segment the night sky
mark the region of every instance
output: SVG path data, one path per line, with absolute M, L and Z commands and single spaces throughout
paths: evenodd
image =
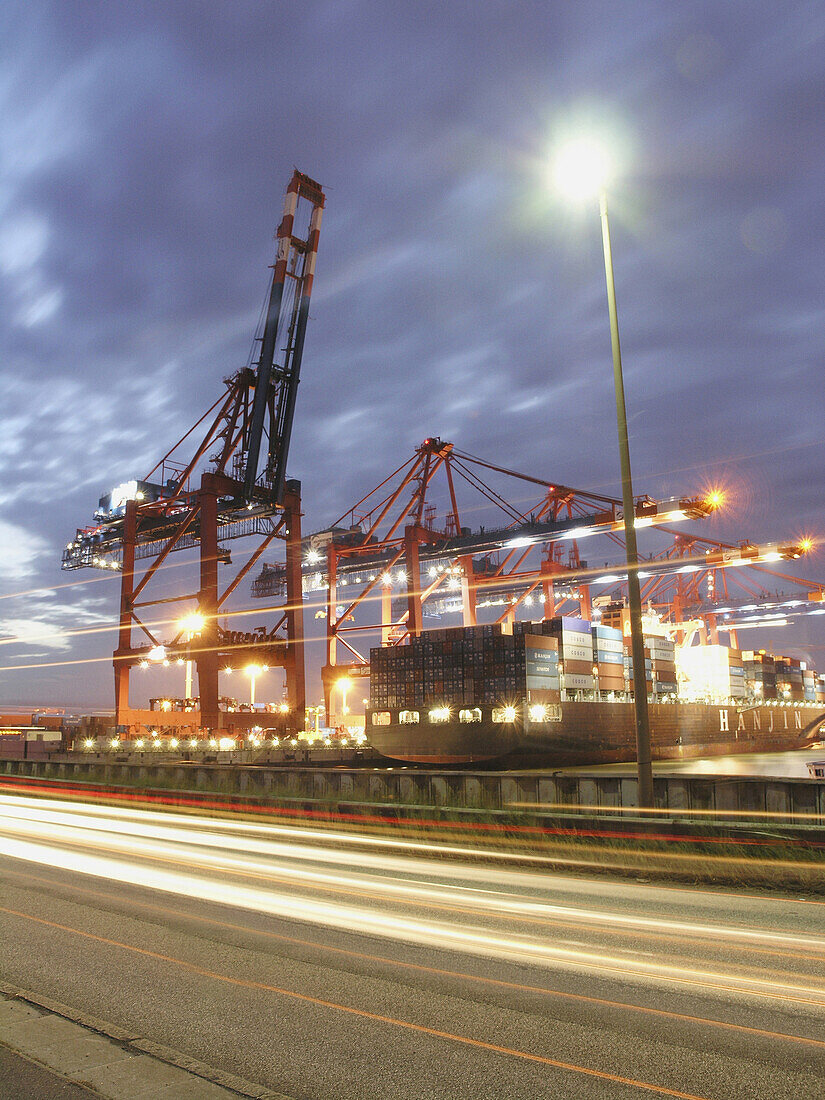
M 144 473 L 220 394 L 222 379 L 245 364 L 267 280 L 285 187 L 295 165 L 322 183 L 328 193 L 289 469 L 303 484 L 306 532 L 326 526 L 433 433 L 491 461 L 585 489 L 619 495 L 612 371 L 597 208 L 570 208 L 548 185 L 548 156 L 562 134 L 594 127 L 614 141 L 621 170 L 611 190 L 611 215 L 635 491 L 667 496 L 726 485 L 731 506 L 701 533 L 734 541 L 824 536 L 825 344 L 825 3 L 710 2 L 358 3 L 43 2 L 7 0 L 0 8 L 0 597 L 0 702 L 110 706 L 111 665 L 106 662 L 8 671 L 7 666 L 111 656 L 114 632 L 66 636 L 113 622 L 118 581 L 95 572 L 60 573 L 61 549 L 111 486 Z M 819 631 L 806 625 L 777 632 L 773 648 L 825 663 Z M 817 553 L 800 574 L 821 579 L 825 562 Z

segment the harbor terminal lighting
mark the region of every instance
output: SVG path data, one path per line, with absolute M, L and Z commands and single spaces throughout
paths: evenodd
M 627 569 L 627 582 L 633 661 L 633 674 L 639 792 L 639 806 L 653 806 L 653 782 L 640 588 L 638 574 L 638 557 L 635 528 L 635 504 L 633 496 L 624 388 L 608 214 L 607 187 L 615 175 L 615 166 L 606 148 L 593 137 L 581 136 L 569 140 L 558 149 L 553 164 L 553 180 L 557 188 L 571 201 L 584 202 L 598 198 L 601 222 L 613 364 L 622 489 L 622 497 Z

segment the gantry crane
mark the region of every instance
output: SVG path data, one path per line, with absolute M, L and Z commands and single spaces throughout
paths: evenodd
M 600 534 L 613 542 L 624 562 L 622 501 L 516 472 L 457 450 L 453 444 L 431 436 L 413 454 L 325 530 L 304 539 L 303 582 L 305 593 L 318 595 L 324 607 L 316 613 L 326 619 L 327 662 L 322 672 L 328 710 L 332 687 L 343 678 L 369 675 L 369 645 L 401 645 L 424 629 L 423 617 L 457 613 L 465 626 L 476 625 L 479 610 L 498 622 L 513 621 L 522 607 L 530 618 L 569 614 L 591 618 L 593 605 L 609 603 L 620 611 L 627 569 L 622 564 L 596 567 L 582 559 L 579 544 Z M 766 568 L 772 563 L 795 560 L 811 551 L 806 539 L 757 546 L 748 542 L 736 545 L 670 529 L 673 522 L 703 519 L 721 507 L 723 494 L 713 492 L 658 501 L 644 495 L 635 502 L 636 528 L 653 527 L 673 540 L 664 552 L 639 560 L 645 601 L 671 623 L 695 615 L 704 636 L 717 637 L 714 599 L 698 599 L 700 581 L 729 602 L 726 574 L 731 570 L 748 591 L 746 574 L 756 572 L 793 580 Z M 265 563 L 253 583 L 252 595 L 267 599 L 285 589 L 285 565 Z M 489 528 L 464 526 L 482 503 L 498 517 Z M 491 472 L 507 480 L 507 496 L 488 483 Z M 809 602 L 823 604 L 822 586 L 810 585 Z
M 288 705 L 299 726 L 303 725 L 305 702 L 301 568 L 301 483 L 287 479 L 286 470 L 324 203 L 322 187 L 296 170 L 287 187 L 283 218 L 277 231 L 277 253 L 262 322 L 247 366 L 224 380 L 225 392 L 142 479 L 129 482 L 101 498 L 94 526 L 80 529 L 63 554 L 63 569 L 92 567 L 121 569 L 119 643 L 114 655 L 116 723 L 129 726 L 158 716 L 129 707 L 129 681 L 132 668 L 155 658 L 193 660 L 197 664 L 200 710 L 175 716 L 179 724 L 196 724 L 211 730 L 252 720 L 219 710 L 219 670 L 241 660 L 285 668 Z M 285 541 L 286 600 L 272 628 L 247 632 L 223 628 L 217 619 L 229 598 L 275 538 Z M 200 574 L 198 591 L 147 600 L 147 589 L 172 552 L 198 548 Z M 146 608 L 163 608 L 180 601 L 187 604 L 189 615 L 168 643 L 162 645 L 156 623 L 141 621 Z M 260 540 L 248 560 L 219 591 L 219 566 L 231 563 L 225 541 L 252 536 Z M 146 641 L 133 645 L 132 628 L 140 629 Z M 137 561 L 148 563 L 139 577 Z
M 322 672 L 327 710 L 333 685 L 343 676 L 369 675 L 369 651 L 359 639 L 379 635 L 384 645 L 398 645 L 423 632 L 423 615 L 453 590 L 465 626 L 477 625 L 477 608 L 490 604 L 490 594 L 510 593 L 496 621 L 513 620 L 520 605 L 530 606 L 537 591 L 544 617 L 550 618 L 572 597 L 580 614 L 590 618 L 589 574 L 579 555 L 578 541 L 600 533 L 620 540 L 624 527 L 622 501 L 512 471 L 456 449 L 453 444 L 431 436 L 399 467 L 343 514 L 327 531 L 308 539 L 304 556 L 304 590 L 325 592 L 327 659 Z M 681 519 L 700 519 L 712 512 L 717 503 L 704 497 L 655 501 L 645 495 L 635 503 L 636 526 L 653 526 Z M 253 584 L 253 595 L 263 599 L 283 590 L 285 566 L 266 564 Z M 494 526 L 472 529 L 464 520 L 475 515 L 479 504 L 493 508 Z M 488 483 L 489 473 L 498 474 L 519 497 L 514 502 Z M 431 501 L 439 490 L 447 516 L 436 526 L 437 505 Z M 558 581 L 580 581 L 572 591 L 555 592 Z

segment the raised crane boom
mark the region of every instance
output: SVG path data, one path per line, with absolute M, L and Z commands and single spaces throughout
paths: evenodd
M 277 233 L 278 247 L 258 363 L 244 474 L 244 499 L 251 503 L 261 480 L 271 503 L 282 503 L 288 452 L 313 281 L 324 198 L 320 185 L 296 170 L 287 189 L 284 216 Z M 295 216 L 300 199 L 306 199 L 311 205 L 308 236 L 305 241 L 294 235 Z M 269 411 L 269 445 L 263 476 L 259 475 L 260 453 L 267 411 Z M 284 364 L 276 365 L 278 342 L 285 327 Z M 293 294 L 284 294 L 289 281 L 293 284 Z

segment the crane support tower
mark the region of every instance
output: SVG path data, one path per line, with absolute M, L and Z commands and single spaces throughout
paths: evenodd
M 94 526 L 80 529 L 63 554 L 63 569 L 87 567 L 121 569 L 119 637 L 114 659 L 116 723 L 123 725 L 167 723 L 213 729 L 249 726 L 256 720 L 251 714 L 220 709 L 219 671 L 250 663 L 285 668 L 286 703 L 295 728 L 304 727 L 305 687 L 301 569 L 301 484 L 285 477 L 324 203 L 322 186 L 296 170 L 287 186 L 284 215 L 276 234 L 277 253 L 262 321 L 247 366 L 224 380 L 225 392 L 142 479 L 128 482 L 101 498 Z M 267 609 L 277 613 L 275 625 L 248 631 L 220 626 L 219 616 L 228 614 L 227 601 L 276 537 L 285 543 L 285 605 Z M 187 699 L 181 713 L 163 715 L 129 706 L 130 673 L 137 664 L 148 668 L 157 661 L 197 665 L 199 699 Z M 199 550 L 198 590 L 146 598 L 171 552 Z M 232 564 L 226 541 L 257 536 L 259 544 L 230 580 L 219 587 L 219 566 Z M 174 622 L 174 636 L 164 644 L 159 627 Z M 167 616 L 176 603 L 184 604 L 174 619 Z M 132 639 L 133 628 L 142 632 L 137 645 Z M 138 562 L 147 562 L 139 576 Z

